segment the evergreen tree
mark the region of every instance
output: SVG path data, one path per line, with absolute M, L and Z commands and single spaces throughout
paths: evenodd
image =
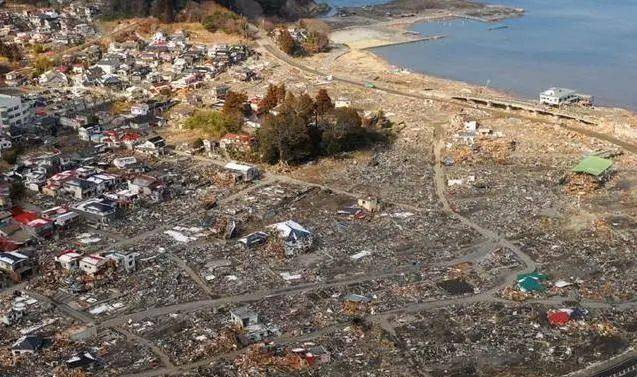
M 281 50 L 285 53 L 289 55 L 293 55 L 296 50 L 296 43 L 287 29 L 281 29 L 277 41 L 278 45 Z
M 264 160 L 270 163 L 274 163 L 278 161 L 287 163 L 300 161 L 310 156 L 312 151 L 307 128 L 302 119 L 293 111 L 282 112 L 275 116 L 269 115 L 266 118 L 261 128 L 257 131 L 257 135 L 259 142 L 259 150 L 261 155 Z
M 317 94 L 315 100 L 316 106 L 316 110 L 317 114 L 323 116 L 330 112 L 330 111 L 334 109 L 334 105 L 326 89 L 320 89 Z
M 272 84 L 269 84 L 265 96 L 261 100 L 258 105 L 258 111 L 260 114 L 267 113 L 278 105 L 277 90 L 276 86 Z
M 226 116 L 238 116 L 242 117 L 243 115 L 244 104 L 246 103 L 247 99 L 247 95 L 244 93 L 240 93 L 232 91 L 228 91 L 224 104 L 222 111 Z

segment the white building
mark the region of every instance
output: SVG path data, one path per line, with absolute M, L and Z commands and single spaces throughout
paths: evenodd
M 128 166 L 133 165 L 137 163 L 137 159 L 135 157 L 131 156 L 130 157 L 126 157 L 116 158 L 112 161 L 112 164 L 116 167 L 120 169 L 124 169 Z
M 0 127 L 7 128 L 11 126 L 24 126 L 33 120 L 35 114 L 34 111 L 34 104 L 30 101 L 26 101 L 18 90 L 5 89 L 5 90 L 0 91 Z
M 146 115 L 148 114 L 150 110 L 150 106 L 146 103 L 137 103 L 132 106 L 130 111 L 132 115 Z
M 127 253 L 113 252 L 109 252 L 104 256 L 108 259 L 114 260 L 117 268 L 129 272 L 136 270 L 136 261 L 139 256 L 139 253 Z
M 20 282 L 28 275 L 32 272 L 31 264 L 29 260 L 29 257 L 25 255 L 18 252 L 0 252 L 0 270 L 8 274 L 11 279 L 15 282 Z
M 63 87 L 69 85 L 69 80 L 67 76 L 63 73 L 59 72 L 55 70 L 50 70 L 40 75 L 38 79 L 38 83 L 43 86 L 56 87 Z
M 55 257 L 55 262 L 62 268 L 66 270 L 74 270 L 79 268 L 79 263 L 82 257 L 81 254 L 69 249 L 63 252 L 59 255 Z
M 236 162 L 229 162 L 223 167 L 228 171 L 244 181 L 251 181 L 259 177 L 259 172 L 257 168 L 253 166 L 235 163 Z
M 101 272 L 106 266 L 108 259 L 96 254 L 92 255 L 86 256 L 80 260 L 79 265 L 79 269 L 90 275 L 95 275 Z
M 539 97 L 541 103 L 549 105 L 558 106 L 564 104 L 568 104 L 576 102 L 580 100 L 580 96 L 573 90 L 569 89 L 553 87 L 541 93 Z

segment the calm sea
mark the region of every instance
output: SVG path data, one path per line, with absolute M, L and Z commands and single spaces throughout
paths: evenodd
M 597 104 L 620 106 L 637 111 L 637 0 L 497 0 L 492 3 L 524 8 L 527 12 L 524 17 L 504 21 L 495 25 L 462 20 L 428 23 L 415 25 L 410 29 L 426 35 L 445 34 L 447 39 L 374 49 L 376 53 L 391 63 L 415 71 L 496 88 L 527 98 L 536 98 L 539 92 L 551 86 L 557 86 L 575 89 L 580 92 L 594 95 Z M 494 26 L 507 26 L 493 31 Z

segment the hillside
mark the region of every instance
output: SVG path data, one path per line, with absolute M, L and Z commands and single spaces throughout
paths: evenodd
M 271 17 L 288 20 L 314 16 L 326 10 L 327 6 L 318 4 L 311 0 L 221 0 L 217 3 L 248 18 Z M 110 4 L 105 11 L 105 18 L 110 19 L 153 16 L 165 22 L 173 22 L 180 16 L 180 12 L 185 11 L 192 7 L 196 7 L 207 1 L 193 0 L 109 0 Z

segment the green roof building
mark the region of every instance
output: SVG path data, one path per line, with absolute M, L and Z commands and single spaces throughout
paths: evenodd
M 523 292 L 540 292 L 545 290 L 544 285 L 540 282 L 543 280 L 547 280 L 548 278 L 547 276 L 541 273 L 535 271 L 530 273 L 520 274 L 517 275 L 517 281 L 519 290 Z
M 540 292 L 545 290 L 545 286 L 541 283 L 539 279 L 536 279 L 532 277 L 526 277 L 518 281 L 518 288 L 523 292 Z
M 595 156 L 588 156 L 581 160 L 579 164 L 572 168 L 572 171 L 578 173 L 583 173 L 591 175 L 597 177 L 601 176 L 609 170 L 613 163 L 611 160 L 610 160 Z

